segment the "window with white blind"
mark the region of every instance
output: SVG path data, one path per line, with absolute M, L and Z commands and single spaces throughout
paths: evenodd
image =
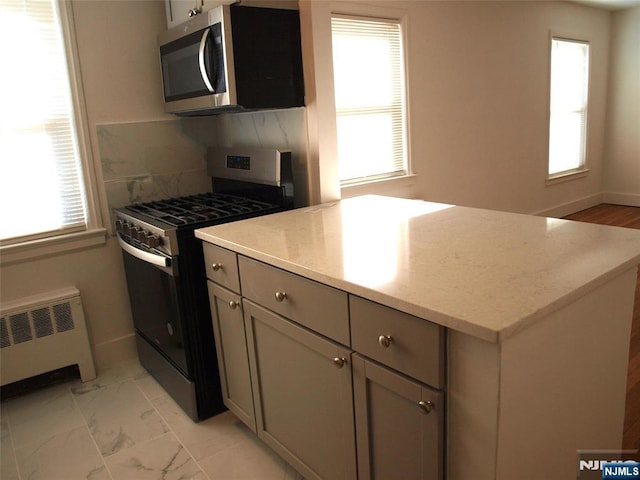
M 549 147 L 548 174 L 550 179 L 557 177 L 584 170 L 587 127 L 589 67 L 589 42 L 552 37 L 551 42 L 550 116 L 549 125 Z
M 406 136 L 405 90 L 402 34 L 400 21 L 366 18 L 333 14 L 332 19 L 332 43 L 337 126 L 337 144 L 340 185 L 345 186 L 408 174 Z
M 87 204 L 74 110 L 73 95 L 62 27 L 69 17 L 62 17 L 57 0 L 1 0 L 0 5 L 0 63 L 2 70 L 0 77 L 0 103 L 2 107 L 0 117 L 0 239 L 3 245 L 10 245 L 26 241 L 87 230 Z

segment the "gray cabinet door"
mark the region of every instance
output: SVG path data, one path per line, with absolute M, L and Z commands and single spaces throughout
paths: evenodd
M 189 12 L 194 9 L 201 8 L 202 0 L 165 0 L 165 6 L 168 28 L 172 28 L 190 19 Z
M 238 295 L 208 280 L 208 286 L 214 333 L 224 403 L 234 414 L 255 432 L 256 427 L 251 382 L 244 321 L 243 319 L 241 299 Z
M 443 393 L 429 388 L 389 369 L 378 365 L 354 353 L 352 357 L 352 367 L 354 379 L 354 397 L 356 422 L 359 480 L 385 480 L 395 478 L 406 480 L 439 480 L 443 478 L 443 443 L 444 397 Z
M 353 424 L 353 404 L 350 350 L 295 324 L 272 312 L 244 299 L 245 320 L 247 327 L 249 353 L 256 410 L 257 435 L 294 467 L 308 480 L 315 479 L 338 480 L 356 478 L 355 434 Z

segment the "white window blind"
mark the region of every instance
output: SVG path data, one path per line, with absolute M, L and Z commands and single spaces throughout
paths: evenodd
M 589 44 L 586 42 L 562 39 L 553 37 L 551 47 L 550 111 L 549 132 L 549 155 L 548 174 L 551 176 L 578 170 L 585 166 L 585 152 L 587 125 L 589 67 Z
M 3 72 L 0 76 L 0 96 L 2 108 L 0 115 L 0 239 L 25 240 L 86 229 L 86 203 L 72 105 L 69 77 L 56 0 L 1 0 L 0 5 L 0 60 Z
M 339 175 L 342 185 L 407 174 L 404 69 L 401 24 L 397 21 L 334 15 L 332 19 L 332 40 L 337 127 Z

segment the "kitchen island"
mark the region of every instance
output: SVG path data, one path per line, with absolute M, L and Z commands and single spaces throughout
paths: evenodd
M 576 478 L 578 449 L 617 449 L 621 448 L 629 340 L 637 267 L 640 260 L 640 231 L 389 197 L 365 196 L 197 230 L 196 236 L 216 248 L 234 255 L 234 264 L 212 263 L 216 269 L 239 277 L 236 306 L 242 301 L 249 355 L 248 361 L 258 435 L 308 477 L 324 475 L 313 467 L 314 458 L 305 463 L 303 445 L 299 455 L 281 439 L 295 438 L 294 444 L 304 445 L 306 439 L 284 431 L 268 432 L 266 406 L 270 399 L 263 368 L 257 327 L 268 325 L 292 338 L 314 333 L 313 342 L 328 341 L 338 349 L 333 359 L 342 372 L 351 364 L 354 377 L 353 409 L 339 415 L 355 415 L 355 432 L 341 436 L 341 450 L 355 463 L 339 470 L 344 478 L 382 478 L 375 446 L 385 439 L 374 415 L 373 381 L 365 372 L 361 389 L 356 379 L 364 368 L 422 388 L 423 399 L 417 402 L 431 424 L 421 426 L 422 443 L 445 443 L 417 453 L 416 462 L 427 470 L 422 476 L 455 480 Z M 410 450 L 410 436 L 396 430 L 385 449 Z M 308 283 L 309 295 L 297 297 L 293 278 Z M 396 468 L 403 472 L 403 455 L 395 455 Z M 331 290 L 326 297 L 314 293 L 316 286 Z M 314 438 L 316 445 L 331 442 L 329 438 Z M 415 340 L 425 341 L 424 349 L 415 349 Z M 261 289 L 272 289 L 275 295 L 261 295 Z M 367 334 L 380 346 L 367 345 Z M 258 322 L 271 313 L 278 319 Z M 426 350 L 432 354 L 427 360 L 420 357 Z M 301 309 L 316 299 L 319 305 Z M 313 429 L 303 435 L 314 437 Z M 423 467 L 435 462 L 436 468 Z

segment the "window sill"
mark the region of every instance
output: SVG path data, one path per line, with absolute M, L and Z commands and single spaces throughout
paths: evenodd
M 341 198 L 344 199 L 369 194 L 374 194 L 410 198 L 415 198 L 415 184 L 416 174 L 405 175 L 369 181 L 353 185 L 345 186 L 341 188 Z
M 42 257 L 65 253 L 106 243 L 106 231 L 105 227 L 91 230 L 30 241 L 17 244 L 4 246 L 0 247 L 0 265 L 5 265 L 27 261 Z
M 553 185 L 577 179 L 586 177 L 589 171 L 589 168 L 584 168 L 580 169 L 574 170 L 554 174 L 549 176 L 546 181 L 546 185 Z

